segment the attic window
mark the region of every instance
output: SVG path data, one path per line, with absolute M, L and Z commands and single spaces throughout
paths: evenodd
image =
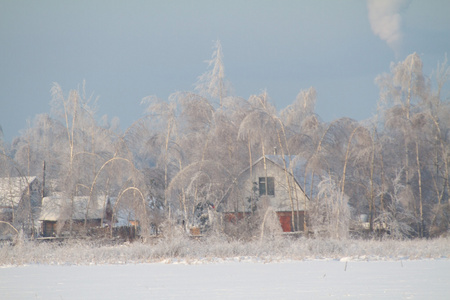
M 266 195 L 273 196 L 275 195 L 274 186 L 274 177 L 259 177 L 259 195 L 261 196 Z M 266 178 L 267 180 L 267 185 L 266 182 Z

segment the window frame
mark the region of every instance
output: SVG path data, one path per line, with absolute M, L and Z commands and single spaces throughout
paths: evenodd
M 259 191 L 259 195 L 262 196 L 275 196 L 275 178 L 273 177 L 268 176 L 266 177 L 259 177 L 258 183 Z

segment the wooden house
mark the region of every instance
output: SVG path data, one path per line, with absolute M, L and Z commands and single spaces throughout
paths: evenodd
M 279 219 L 283 231 L 288 232 L 303 231 L 305 222 L 305 212 L 308 208 L 309 204 L 309 199 L 300 184 L 294 173 L 298 173 L 300 178 L 303 171 L 299 169 L 300 164 L 288 156 L 266 155 L 265 157 L 261 157 L 250 166 L 244 169 L 229 189 L 223 199 L 218 210 L 225 214 L 225 219 L 231 221 L 242 218 L 246 215 L 252 214 L 257 209 L 260 203 L 271 207 L 276 213 Z
M 49 237 L 75 235 L 88 229 L 102 226 L 103 221 L 108 219 L 107 213 L 108 203 L 106 196 L 94 197 L 91 200 L 89 196 L 76 196 L 71 198 L 60 195 L 52 195 L 54 196 L 44 197 L 42 203 L 42 207 L 39 219 L 41 223 L 41 233 L 43 237 Z

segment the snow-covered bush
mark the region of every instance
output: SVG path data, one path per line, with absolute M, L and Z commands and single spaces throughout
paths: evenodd
M 146 242 L 122 243 L 116 244 L 109 241 L 69 240 L 61 243 L 51 242 L 40 242 L 25 240 L 19 244 L 0 244 L 0 265 L 53 264 L 87 265 L 92 264 L 114 264 L 171 261 L 184 261 L 190 263 L 197 263 L 231 259 L 250 259 L 258 261 L 320 259 L 335 259 L 348 258 L 356 260 L 386 260 L 411 259 L 450 258 L 450 238 L 441 238 L 429 240 L 396 240 L 392 239 L 378 240 L 366 240 L 307 238 L 295 238 L 285 237 L 273 239 L 255 240 L 246 242 L 229 239 L 225 236 L 218 236 L 214 235 L 200 239 L 186 238 L 166 238 L 150 240 Z

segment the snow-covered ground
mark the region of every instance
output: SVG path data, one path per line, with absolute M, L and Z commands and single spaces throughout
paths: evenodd
M 0 299 L 197 299 L 339 299 L 343 298 L 358 299 L 450 299 L 450 259 L 372 261 L 355 261 L 350 259 L 330 260 L 315 260 L 268 262 L 250 258 L 223 260 L 219 259 L 206 261 L 170 261 L 170 263 L 154 263 L 111 265 L 46 265 L 40 264 L 16 267 L 0 267 Z

